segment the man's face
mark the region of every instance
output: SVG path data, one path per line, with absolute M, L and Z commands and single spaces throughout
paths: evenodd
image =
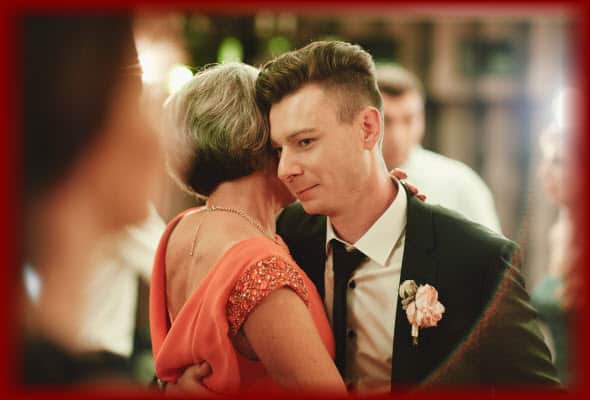
M 406 161 L 412 148 L 422 140 L 424 128 L 423 102 L 419 93 L 415 91 L 409 91 L 400 96 L 393 96 L 382 93 L 384 112 L 384 136 L 382 152 L 388 169 L 398 167 Z
M 553 138 L 552 140 L 544 140 L 541 144 L 541 154 L 542 156 L 539 168 L 540 177 L 548 198 L 558 206 L 567 206 L 572 204 L 572 190 L 574 179 L 571 173 L 572 170 L 571 161 L 564 152 L 563 143 L 558 139 Z
M 287 96 L 271 107 L 270 118 L 271 140 L 279 155 L 278 176 L 308 213 L 335 216 L 352 206 L 361 191 L 362 183 L 367 170 L 367 152 L 362 143 L 362 131 L 357 117 L 352 123 L 341 122 L 338 117 L 338 100 L 332 91 L 325 91 L 319 84 L 307 84 L 297 91 Z

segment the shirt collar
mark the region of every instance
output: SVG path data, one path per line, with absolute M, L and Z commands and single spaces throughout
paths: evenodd
M 391 177 L 398 188 L 398 193 L 390 205 L 374 224 L 363 235 L 353 246 L 359 250 L 364 254 L 379 264 L 385 266 L 390 255 L 394 247 L 406 226 L 407 216 L 407 195 L 405 191 L 401 186 L 396 178 Z M 328 252 L 330 240 L 336 239 L 349 246 L 350 244 L 338 237 L 333 228 L 329 217 L 328 216 L 326 231 L 326 253 Z

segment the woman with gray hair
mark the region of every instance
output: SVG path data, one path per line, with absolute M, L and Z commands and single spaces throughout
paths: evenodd
M 312 283 L 291 257 L 286 245 L 275 233 L 275 216 L 294 199 L 276 176 L 277 160 L 269 144 L 269 129 L 255 102 L 255 83 L 258 71 L 252 67 L 238 62 L 206 68 L 168 100 L 165 107 L 169 139 L 167 156 L 170 173 L 184 190 L 208 200 L 205 206 L 186 210 L 171 221 L 161 239 L 155 261 L 150 292 L 150 324 L 156 371 L 159 380 L 175 383 L 186 367 L 206 360 L 213 372 L 202 381 L 213 392 L 230 394 L 246 390 L 266 390 L 282 387 L 296 387 L 300 390 L 327 390 L 340 394 L 345 394 L 345 387 L 333 362 L 334 342 L 321 299 Z

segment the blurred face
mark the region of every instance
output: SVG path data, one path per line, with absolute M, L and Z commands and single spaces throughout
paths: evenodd
M 415 91 L 409 91 L 400 96 L 393 96 L 383 93 L 384 123 L 384 136 L 382 152 L 388 169 L 398 167 L 406 161 L 412 148 L 422 140 L 424 128 L 423 102 L 419 93 Z
M 540 176 L 546 194 L 557 206 L 567 206 L 571 200 L 570 191 L 573 179 L 569 175 L 570 169 L 567 164 L 567 162 L 564 158 L 563 144 L 557 140 L 543 140 L 541 144 L 541 150 L 542 158 L 540 166 Z
M 361 191 L 362 184 L 367 174 L 364 159 L 366 153 L 361 140 L 361 129 L 356 118 L 352 123 L 343 123 L 338 119 L 337 104 L 332 96 L 318 84 L 308 84 L 271 107 L 270 116 L 271 140 L 279 155 L 278 177 L 288 188 L 291 193 L 297 198 L 308 213 L 333 216 L 350 207 Z

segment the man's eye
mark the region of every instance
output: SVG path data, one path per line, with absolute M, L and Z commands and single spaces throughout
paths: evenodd
M 280 156 L 282 152 L 282 148 L 280 147 L 275 147 L 277 148 L 273 148 L 274 154 L 278 156 Z
M 299 146 L 301 147 L 305 147 L 310 145 L 313 141 L 313 139 L 307 138 L 299 141 Z

